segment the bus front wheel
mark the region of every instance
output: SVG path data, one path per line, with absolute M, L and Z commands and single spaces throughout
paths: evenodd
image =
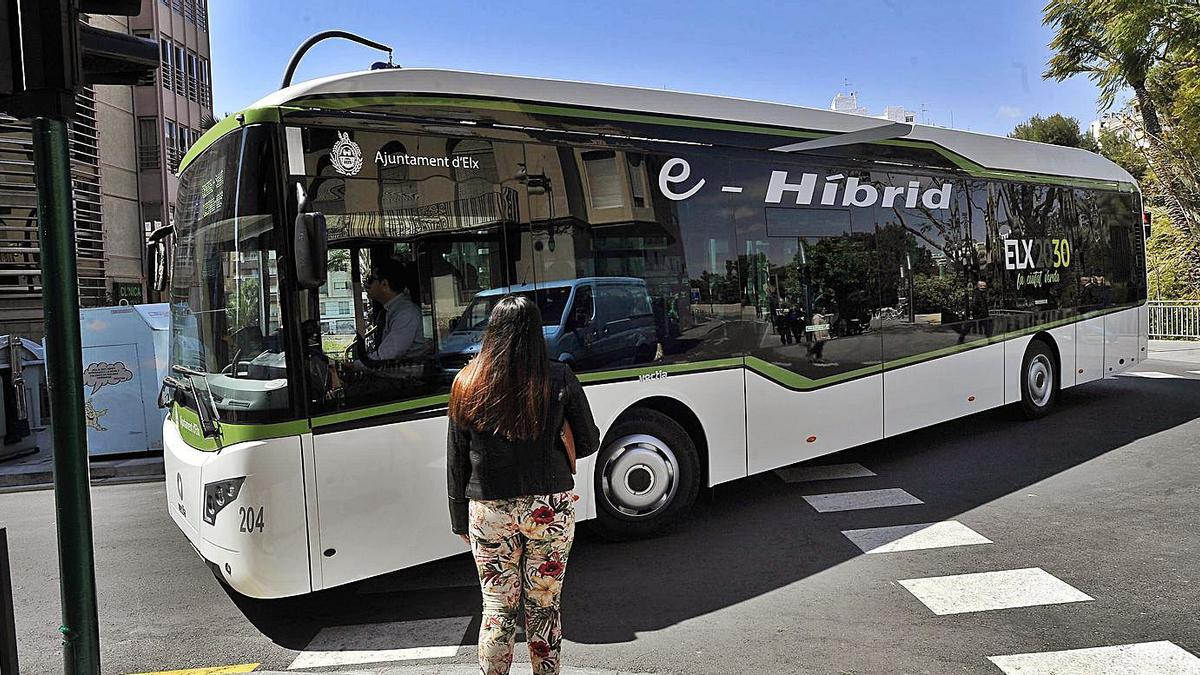
M 1035 339 L 1028 346 L 1023 359 L 1021 377 L 1021 397 L 1020 409 L 1027 419 L 1038 419 L 1049 413 L 1056 401 L 1059 388 L 1058 384 L 1057 361 L 1050 346 L 1040 339 Z
M 669 416 L 655 410 L 640 409 L 627 414 L 612 427 L 608 435 L 611 440 L 601 449 L 596 461 L 595 490 L 598 506 L 593 528 L 606 538 L 620 540 L 650 536 L 661 533 L 679 522 L 692 506 L 698 493 L 701 473 L 698 452 L 689 434 Z

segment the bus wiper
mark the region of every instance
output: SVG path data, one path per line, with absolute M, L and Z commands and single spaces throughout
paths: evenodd
M 211 390 L 206 387 L 205 391 L 207 398 L 203 402 L 196 384 L 196 378 L 207 378 L 207 373 L 179 364 L 174 364 L 171 368 L 173 372 L 188 376 L 187 381 L 187 388 L 195 402 L 202 429 L 206 437 L 211 436 L 220 436 L 220 421 L 218 409 L 212 397 Z
M 231 362 L 231 377 L 236 380 L 239 376 L 238 371 L 238 360 L 243 350 L 239 348 L 235 352 Z

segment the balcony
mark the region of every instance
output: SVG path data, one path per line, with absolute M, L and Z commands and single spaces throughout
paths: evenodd
M 179 165 L 185 153 L 182 149 L 174 146 L 169 146 L 167 149 L 167 165 L 169 170 L 174 174 L 178 174 Z
M 157 169 L 160 165 L 160 148 L 157 144 L 150 146 L 140 146 L 138 151 L 139 165 L 139 169 Z

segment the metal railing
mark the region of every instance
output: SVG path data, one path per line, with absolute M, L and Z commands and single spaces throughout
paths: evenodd
M 1200 301 L 1149 301 L 1147 305 L 1149 309 L 1149 328 L 1148 332 L 1151 339 L 1170 338 L 1180 338 L 1200 340 Z
M 159 167 L 160 163 L 160 150 L 158 144 L 148 145 L 139 146 L 138 150 L 139 164 L 139 169 L 154 169 Z

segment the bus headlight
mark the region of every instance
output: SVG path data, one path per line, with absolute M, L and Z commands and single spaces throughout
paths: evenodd
M 203 518 L 206 523 L 214 525 L 218 513 L 227 505 L 236 499 L 244 482 L 245 476 L 206 484 L 204 488 L 204 509 Z

